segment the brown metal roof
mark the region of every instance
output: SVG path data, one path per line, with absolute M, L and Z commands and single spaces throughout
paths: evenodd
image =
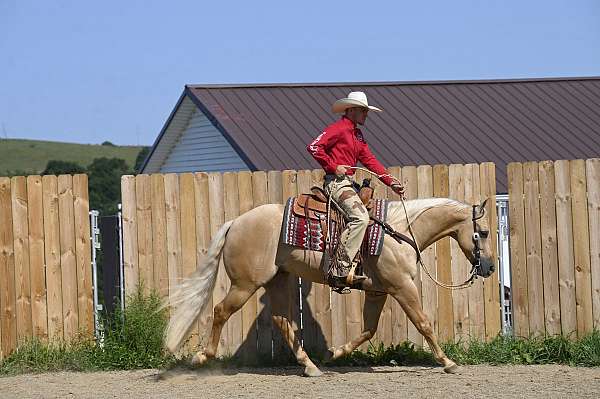
M 362 130 L 373 152 L 384 165 L 405 165 L 465 163 L 492 161 L 497 165 L 497 192 L 506 192 L 506 164 L 513 161 L 526 161 L 600 157 L 600 77 L 514 80 L 421 82 L 340 83 L 243 85 L 198 85 L 186 86 L 187 93 L 224 134 L 253 170 L 311 169 L 320 167 L 304 148 L 326 126 L 338 118 L 330 112 L 331 103 L 352 91 L 359 90 L 367 92 L 370 103 L 384 109 L 382 114 L 371 114 Z

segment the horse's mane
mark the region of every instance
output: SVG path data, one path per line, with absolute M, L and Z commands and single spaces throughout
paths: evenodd
M 405 200 L 406 210 L 410 224 L 414 223 L 424 212 L 430 209 L 443 206 L 455 207 L 458 211 L 466 205 L 456 200 L 445 198 L 424 198 L 424 199 Z M 391 201 L 388 206 L 387 221 L 390 225 L 399 225 L 406 226 L 406 216 L 401 201 Z

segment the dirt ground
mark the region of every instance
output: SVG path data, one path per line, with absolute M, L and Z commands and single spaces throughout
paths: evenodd
M 431 398 L 435 397 L 466 398 L 492 397 L 497 398 L 600 398 L 600 369 L 549 365 L 545 366 L 470 366 L 461 368 L 459 374 L 452 375 L 444 374 L 441 368 L 419 367 L 329 368 L 324 368 L 325 375 L 317 378 L 306 378 L 301 376 L 301 368 L 242 369 L 230 370 L 175 370 L 161 373 L 156 370 L 121 372 L 74 373 L 68 372 L 0 377 L 0 398 L 144 398 L 205 398 L 216 399 L 249 397 L 266 398 L 350 398 L 354 397 L 383 398 Z

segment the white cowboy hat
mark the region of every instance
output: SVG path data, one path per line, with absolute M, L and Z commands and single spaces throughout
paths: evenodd
M 364 92 L 357 91 L 355 92 L 350 92 L 347 97 L 336 101 L 331 108 L 334 113 L 343 113 L 346 109 L 356 107 L 362 107 L 377 112 L 383 112 L 380 108 L 375 107 L 368 104 L 367 97 Z

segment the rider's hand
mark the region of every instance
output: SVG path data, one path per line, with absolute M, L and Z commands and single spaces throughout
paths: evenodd
M 391 185 L 392 190 L 397 194 L 403 199 L 405 199 L 405 189 L 403 185 L 399 183 L 395 183 Z
M 343 176 L 346 174 L 347 170 L 347 168 L 346 167 L 342 165 L 338 165 L 336 168 L 335 174 L 338 176 Z

